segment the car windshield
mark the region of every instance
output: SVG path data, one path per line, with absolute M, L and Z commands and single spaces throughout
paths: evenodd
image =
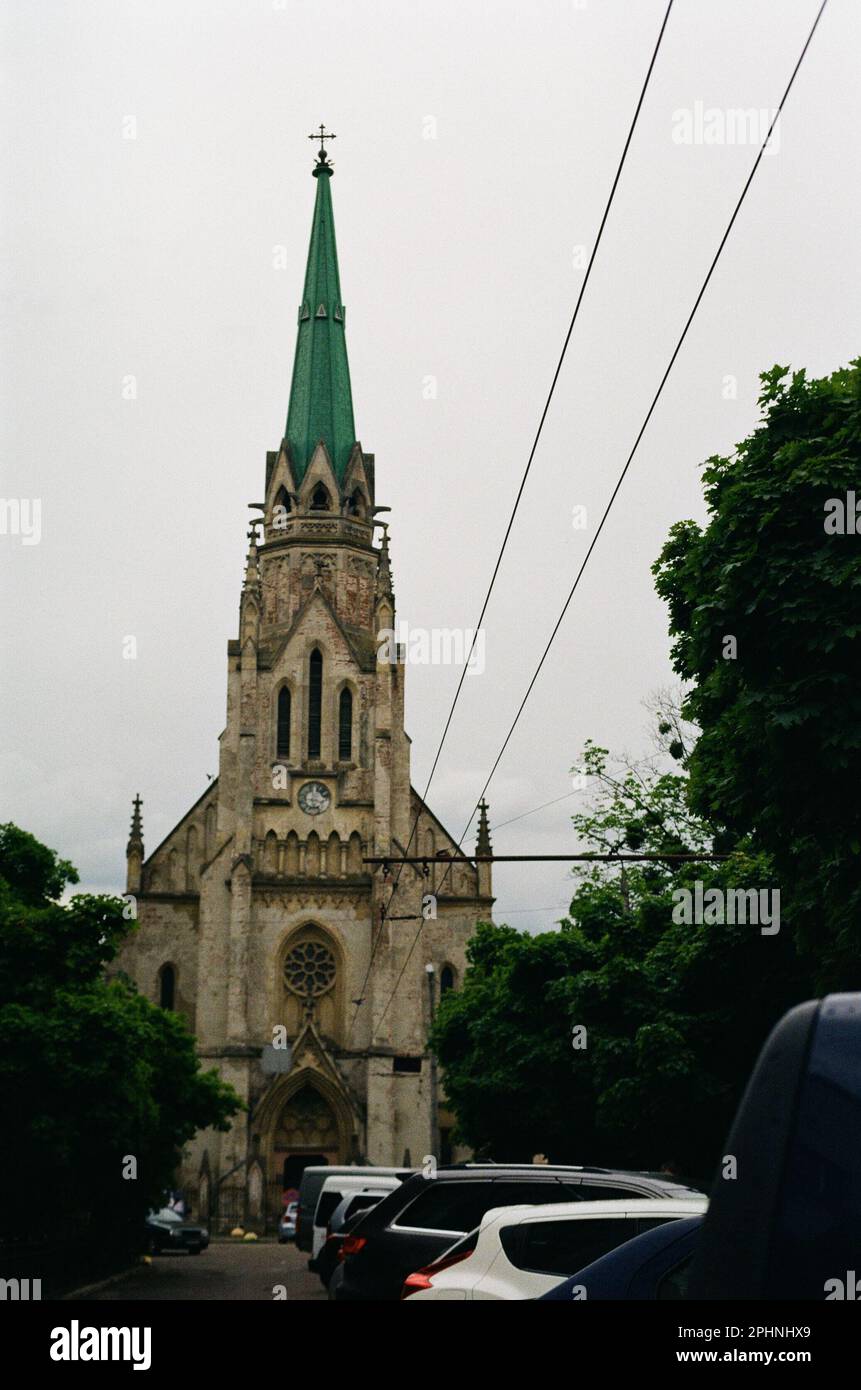
M 182 1224 L 182 1218 L 174 1211 L 169 1208 L 164 1208 L 154 1214 L 158 1220 L 168 1223 Z

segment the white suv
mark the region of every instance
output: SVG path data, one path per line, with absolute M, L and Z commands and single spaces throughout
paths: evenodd
M 381 1198 L 400 1186 L 400 1179 L 393 1176 L 378 1176 L 360 1172 L 357 1176 L 339 1173 L 325 1179 L 319 1193 L 313 1220 L 312 1253 L 308 1266 L 311 1271 L 317 1270 L 317 1262 L 326 1240 L 330 1218 L 345 1197 L 356 1194 L 372 1194 Z
M 535 1206 L 512 1206 L 488 1209 L 477 1230 L 456 1243 L 436 1261 L 406 1278 L 401 1299 L 490 1300 L 522 1300 L 538 1298 L 612 1249 L 666 1221 L 704 1214 L 708 1204 L 706 1196 L 656 1201 L 642 1198 L 573 1202 Z

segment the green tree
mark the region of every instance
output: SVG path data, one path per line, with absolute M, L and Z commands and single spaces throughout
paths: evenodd
M 588 961 L 581 944 L 566 933 L 554 932 L 532 937 L 509 926 L 481 924 L 467 946 L 469 966 L 460 991 L 449 991 L 441 1000 L 430 1040 L 444 1071 L 445 1094 L 457 1115 L 457 1135 L 479 1155 L 502 1161 L 530 1161 L 536 1152 L 545 1152 L 557 1161 L 573 1152 L 594 1152 L 594 1094 L 588 1072 L 573 1066 L 567 1004 L 559 995 L 560 983 Z
M 696 925 L 674 921 L 674 892 L 700 881 L 704 888 L 773 885 L 771 865 L 739 843 L 726 862 L 679 862 L 670 855 L 709 853 L 713 840 L 705 823 L 688 809 L 685 772 L 667 773 L 648 765 L 611 771 L 606 750 L 588 744 L 582 763 L 597 791 L 593 808 L 572 818 L 580 841 L 592 852 L 653 854 L 655 861 L 620 866 L 595 863 L 575 870 L 578 884 L 560 931 L 532 936 L 507 927 L 482 926 L 468 947 L 470 965 L 461 991 L 448 993 L 441 1003 L 432 1037 L 462 1140 L 495 1158 L 528 1158 L 538 1150 L 559 1161 L 654 1167 L 672 1157 L 688 1173 L 708 1178 L 753 1061 L 770 1027 L 806 990 L 789 931 L 764 937 L 754 925 L 715 922 Z M 664 721 L 666 735 L 683 763 L 684 745 L 678 722 Z M 574 1027 L 585 1028 L 586 1048 L 574 1048 Z
M 762 376 L 762 423 L 729 458 L 715 456 L 707 461 L 704 477 L 709 519 L 704 528 L 689 520 L 675 525 L 654 569 L 657 591 L 668 601 L 675 670 L 692 685 L 683 710 L 702 730 L 689 761 L 691 806 L 701 815 L 770 857 L 799 946 L 809 955 L 819 990 L 858 988 L 861 980 L 861 824 L 861 534 L 854 534 L 854 491 L 861 479 L 861 360 L 827 378 L 809 381 L 804 372 L 777 366 Z M 835 534 L 832 516 L 850 494 L 849 524 Z
M 201 1072 L 193 1039 L 180 1017 L 152 1005 L 123 977 L 108 983 L 104 974 L 133 923 L 124 918 L 124 899 L 79 894 L 65 907 L 56 901 L 67 883 L 78 882 L 74 868 L 27 833 L 9 824 L 0 827 L 0 1095 L 7 1122 L 0 1158 L 4 1263 L 22 1277 L 25 1245 L 38 1247 L 33 1275 L 63 1284 L 115 1266 L 141 1245 L 144 1216 L 172 1183 L 182 1148 L 198 1128 L 224 1128 L 240 1107 L 238 1096 L 213 1072 Z

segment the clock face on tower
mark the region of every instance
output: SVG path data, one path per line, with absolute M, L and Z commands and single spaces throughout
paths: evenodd
M 308 815 L 317 815 L 327 810 L 331 799 L 329 789 L 323 784 L 316 781 L 304 783 L 298 793 L 298 802 L 301 809 Z

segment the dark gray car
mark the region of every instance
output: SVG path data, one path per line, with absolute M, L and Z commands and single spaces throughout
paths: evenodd
M 146 1220 L 147 1247 L 150 1254 L 158 1254 L 170 1250 L 185 1251 L 191 1254 L 198 1254 L 209 1245 L 209 1231 L 201 1225 L 186 1222 L 175 1212 L 167 1207 L 157 1212 L 151 1212 Z

